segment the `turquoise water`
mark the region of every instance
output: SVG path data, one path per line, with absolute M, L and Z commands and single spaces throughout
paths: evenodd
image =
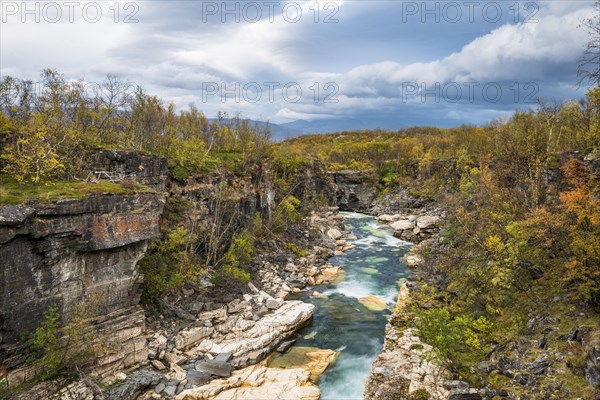
M 357 237 L 348 241 L 356 246 L 344 254 L 330 259 L 332 264 L 341 266 L 346 272 L 344 279 L 337 284 L 317 285 L 295 297 L 316 305 L 315 315 L 311 324 L 300 331 L 296 345 L 332 349 L 340 351 L 340 355 L 336 362 L 319 379 L 318 384 L 324 400 L 339 400 L 362 399 L 364 384 L 370 372 L 372 364 L 382 348 L 387 319 L 390 313 L 389 309 L 378 312 L 371 311 L 359 303 L 358 299 L 367 296 L 378 296 L 386 302 L 391 310 L 394 306 L 399 289 L 398 281 L 409 274 L 409 270 L 401 259 L 412 245 L 393 237 L 391 229 L 381 229 L 374 218 L 361 214 L 343 212 L 346 228 Z M 321 298 L 309 297 L 315 289 L 327 296 Z

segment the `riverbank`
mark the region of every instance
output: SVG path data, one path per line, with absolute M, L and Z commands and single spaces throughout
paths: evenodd
M 364 398 L 370 400 L 407 399 L 420 399 L 425 398 L 435 400 L 448 399 L 449 391 L 442 385 L 448 378 L 448 372 L 432 361 L 434 348 L 422 342 L 412 329 L 399 326 L 398 321 L 405 319 L 406 308 L 410 295 L 408 287 L 405 282 L 401 287 L 396 307 L 390 321 L 386 326 L 385 342 L 382 351 L 373 364 L 371 373 L 365 385 Z
M 443 386 L 449 377 L 449 373 L 433 361 L 433 348 L 420 340 L 416 333 L 410 326 L 407 307 L 411 295 L 409 286 L 413 286 L 411 281 L 402 283 L 397 297 L 396 304 L 385 328 L 385 337 L 382 351 L 373 363 L 370 374 L 365 384 L 364 399 L 371 400 L 406 399 L 418 399 L 425 398 L 435 400 L 447 399 L 450 392 Z M 435 210 L 426 212 L 418 209 L 415 213 L 405 214 L 382 214 L 378 216 L 378 221 L 394 230 L 394 236 L 419 243 L 411 247 L 404 260 L 409 268 L 413 269 L 422 264 L 420 250 L 428 245 L 438 233 L 443 221 L 443 214 Z
M 109 391 L 110 398 L 126 398 L 125 393 L 132 397 L 134 393 L 142 399 L 169 399 L 220 398 L 255 399 L 258 394 L 278 388 L 290 399 L 310 399 L 319 397 L 319 390 L 314 384 L 319 374 L 314 371 L 314 363 L 290 369 L 270 368 L 268 356 L 274 352 L 284 352 L 292 344 L 285 341 L 313 318 L 315 305 L 288 298 L 315 280 L 323 282 L 332 271 L 332 265 L 327 262 L 329 258 L 351 247 L 343 238 L 344 227 L 342 218 L 337 214 L 337 208 L 322 208 L 308 216 L 304 237 L 309 237 L 312 245 L 305 254 L 296 257 L 284 256 L 282 251 L 257 254 L 255 258 L 256 280 L 248 284 L 243 294 L 235 297 L 224 293 L 220 296 L 211 295 L 212 302 L 203 303 L 190 293 L 189 300 L 181 299 L 174 311 L 180 317 L 169 321 L 160 320 L 150 323 L 149 357 L 150 367 L 132 374 L 144 379 L 129 379 L 123 384 L 118 384 Z M 315 370 L 322 372 L 333 359 Z M 217 299 L 228 299 L 224 303 Z

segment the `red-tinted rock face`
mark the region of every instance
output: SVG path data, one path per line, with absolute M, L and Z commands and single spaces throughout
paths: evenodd
M 159 221 L 165 199 L 155 193 L 125 196 L 106 195 L 27 207 L 12 206 L 0 209 L 0 344 L 0 361 L 9 371 L 24 363 L 23 350 L 19 344 L 19 336 L 34 330 L 43 319 L 44 312 L 53 304 L 59 307 L 65 319 L 88 295 L 95 294 L 100 298 L 102 315 L 121 315 L 117 325 L 105 320 L 103 330 L 116 335 L 120 332 L 143 332 L 143 312 L 139 307 L 139 278 L 136 264 L 144 254 L 149 240 L 159 236 Z M 141 341 L 131 334 L 123 344 L 122 354 L 112 355 L 111 365 L 117 362 L 131 366 L 133 360 L 145 359 L 144 353 L 145 339 Z M 127 354 L 130 348 L 135 348 L 134 354 Z M 141 342 L 136 347 L 129 340 Z

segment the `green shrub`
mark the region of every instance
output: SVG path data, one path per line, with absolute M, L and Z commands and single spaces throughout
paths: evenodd
M 291 195 L 284 198 L 275 208 L 272 221 L 272 231 L 283 231 L 288 226 L 301 220 L 302 216 L 298 210 L 301 204 L 300 200 Z
M 418 389 L 410 394 L 409 396 L 409 400 L 427 400 L 431 399 L 431 395 L 427 390 L 423 389 Z
M 252 255 L 254 251 L 254 237 L 249 229 L 246 228 L 234 236 L 228 250 L 224 256 L 224 260 L 225 264 L 237 267 L 240 266 L 245 266 L 250 263 Z
M 62 353 L 60 340 L 62 324 L 60 320 L 60 314 L 57 306 L 52 306 L 44 313 L 44 320 L 40 326 L 34 332 L 29 341 L 32 349 L 38 353 L 37 355 L 42 355 L 39 359 L 40 363 L 44 366 L 45 374 L 49 377 L 54 376 L 60 369 L 62 362 Z M 35 355 L 31 360 L 35 360 Z
M 164 296 L 186 285 L 195 283 L 200 276 L 206 273 L 205 269 L 201 266 L 197 256 L 191 250 L 196 238 L 183 227 L 177 227 L 163 239 L 154 243 L 139 264 L 140 270 L 144 275 L 141 300 L 143 304 L 159 307 Z
M 299 257 L 306 257 L 308 254 L 308 250 L 300 248 L 293 243 L 289 242 L 284 244 L 284 248 L 290 251 Z
M 240 232 L 232 237 L 232 241 L 228 249 L 223 258 L 223 265 L 216 277 L 215 282 L 222 283 L 224 278 L 231 278 L 243 283 L 247 283 L 250 279 L 250 273 L 243 268 L 250 264 L 255 248 L 255 237 L 250 228 L 245 228 Z
M 44 320 L 38 328 L 33 332 L 28 341 L 33 353 L 29 360 L 40 365 L 43 371 L 38 379 L 43 381 L 61 376 L 68 379 L 73 379 L 86 372 L 88 368 L 96 358 L 98 353 L 102 351 L 104 347 L 103 343 L 99 342 L 97 334 L 90 322 L 98 313 L 99 298 L 95 296 L 76 306 L 67 324 L 61 323 L 61 316 L 57 306 L 52 306 L 44 313 Z
M 467 359 L 478 356 L 482 348 L 481 343 L 488 334 L 491 329 L 491 323 L 484 317 L 474 320 L 469 317 L 459 316 L 452 318 L 450 312 L 445 308 L 434 308 L 425 310 L 417 310 L 416 326 L 420 336 L 426 343 L 434 347 L 435 351 L 434 357 L 438 362 L 446 363 L 450 360 L 456 362 L 460 367 Z

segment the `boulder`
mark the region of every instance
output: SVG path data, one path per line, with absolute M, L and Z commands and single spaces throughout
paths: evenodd
M 206 384 L 210 382 L 211 380 L 211 373 L 202 371 L 193 370 L 189 370 L 187 373 L 186 378 L 191 385 L 197 386 L 201 386 Z
M 125 381 L 114 384 L 103 392 L 106 399 L 135 399 L 150 387 L 156 387 L 159 389 L 160 382 L 163 377 L 161 373 L 143 368 L 135 371 L 130 374 Z M 28 397 L 31 398 L 48 398 L 46 397 Z M 65 399 L 69 397 L 59 397 Z M 97 398 L 95 395 L 91 398 Z M 164 390 L 164 383 L 162 389 Z
M 174 337 L 175 348 L 180 349 L 184 349 L 195 344 L 205 338 L 211 335 L 215 330 L 214 328 L 201 326 L 202 327 L 196 327 L 181 331 L 178 335 Z M 215 313 L 213 311 L 207 313 Z
M 191 313 L 197 314 L 201 312 L 203 308 L 204 304 L 204 303 L 197 301 L 193 301 L 195 302 L 190 303 L 188 307 L 187 306 L 188 311 L 193 312 Z
M 195 365 L 195 371 L 203 372 L 222 377 L 230 377 L 232 373 L 233 368 L 231 364 L 227 362 L 220 361 L 214 360 L 208 360 L 204 361 L 198 361 Z
M 433 216 L 425 215 L 426 216 L 421 216 L 417 218 L 416 223 L 417 227 L 421 229 L 433 229 L 438 227 L 441 221 L 441 218 L 437 216 Z
M 587 361 L 587 365 L 585 369 L 585 377 L 589 384 L 593 387 L 600 387 L 600 350 L 594 347 L 588 353 Z
M 334 283 L 340 281 L 345 276 L 345 271 L 341 267 L 337 266 L 330 266 L 322 268 L 319 272 L 315 279 L 316 284 L 329 283 Z
M 152 366 L 158 370 L 162 370 L 161 371 L 166 369 L 166 366 L 161 362 L 157 360 L 151 360 L 151 362 Z
M 403 218 L 404 217 L 400 214 L 392 214 L 394 215 L 386 214 L 382 214 L 384 215 L 380 215 L 378 218 L 379 221 L 385 223 L 392 223 L 399 220 Z
M 267 300 L 266 305 L 268 309 L 272 310 L 277 309 L 283 305 L 284 301 L 283 299 L 279 298 L 277 299 L 271 298 Z
M 367 296 L 359 299 L 359 302 L 365 306 L 367 308 L 372 311 L 382 311 L 386 309 L 387 308 L 387 304 L 383 300 L 376 296 Z
M 231 314 L 240 312 L 245 311 L 251 307 L 247 302 L 239 299 L 236 299 L 227 304 L 227 312 Z
M 232 358 L 233 355 L 230 353 L 220 353 L 215 356 L 214 361 L 225 362 L 229 362 Z
M 410 255 L 406 257 L 407 266 L 412 269 L 416 268 L 422 264 L 423 263 L 423 259 L 420 257 L 416 255 Z
M 289 369 L 268 368 L 261 365 L 254 365 L 235 372 L 229 379 L 221 379 L 213 381 L 206 385 L 196 388 L 185 390 L 176 397 L 177 400 L 208 400 L 212 399 L 227 400 L 285 399 L 290 400 L 318 400 L 320 396 L 320 390 L 309 381 L 310 375 L 308 371 L 299 368 Z
M 449 390 L 460 389 L 468 389 L 470 385 L 466 382 L 458 380 L 447 380 L 443 382 L 443 387 Z
M 312 382 L 316 382 L 329 366 L 335 362 L 339 353 L 333 350 L 329 349 L 315 349 L 315 350 L 307 352 L 306 357 L 310 360 L 304 368 L 309 371 L 310 375 L 310 379 Z
M 330 238 L 335 241 L 342 238 L 343 234 L 338 229 L 334 228 L 330 228 L 326 233 L 326 235 Z
M 159 394 L 163 392 L 166 387 L 166 385 L 162 382 L 157 385 L 156 384 L 155 390 L 154 388 L 155 393 Z
M 542 356 L 534 361 L 530 364 L 529 363 L 528 368 L 533 374 L 540 375 L 546 373 L 547 370 L 550 364 L 547 358 L 548 357 Z
M 415 226 L 414 222 L 413 221 L 405 220 L 399 220 L 389 225 L 396 231 L 413 230 Z
M 164 361 L 171 367 L 172 367 L 179 364 L 184 361 L 185 361 L 186 357 L 173 353 L 169 352 L 167 353 L 166 353 L 164 357 Z
M 310 373 L 310 380 L 315 383 L 328 367 L 335 362 L 339 353 L 329 349 L 323 349 L 312 347 L 297 346 L 290 349 L 287 353 L 275 355 L 269 359 L 267 366 L 271 368 L 302 368 L 306 370 Z
M 148 344 L 148 355 L 150 359 L 154 359 L 158 357 L 162 351 L 166 350 L 167 339 L 166 337 L 162 335 L 158 335 L 157 337 Z
M 412 230 L 406 230 L 404 231 L 396 231 L 394 232 L 394 236 L 398 237 L 403 240 L 405 241 L 412 242 L 416 243 L 419 242 L 419 236 L 415 235 Z
M 177 385 L 168 386 L 164 389 L 164 393 L 167 397 L 171 397 L 175 396 L 177 388 Z
M 448 400 L 482 400 L 482 397 L 477 389 L 453 389 L 449 395 Z

